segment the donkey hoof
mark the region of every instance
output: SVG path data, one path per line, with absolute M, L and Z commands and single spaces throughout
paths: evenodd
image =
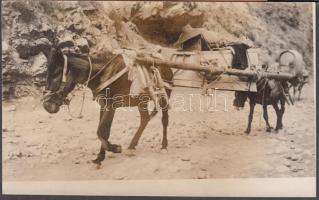
M 134 145 L 130 145 L 128 148 L 128 150 L 135 150 L 136 149 Z
M 111 150 L 110 151 L 114 153 L 121 153 L 122 151 L 122 147 L 119 145 L 114 144 L 111 146 Z
M 267 127 L 266 130 L 266 132 L 270 132 L 274 129 L 271 127 Z
M 160 153 L 163 154 L 167 154 L 168 153 L 168 149 L 166 148 L 161 148 Z
M 276 127 L 275 131 L 277 132 L 283 129 L 283 127 L 281 126 L 277 126 L 279 127 Z
M 97 171 L 98 170 L 102 168 L 102 165 L 101 164 L 97 164 L 96 167 Z
M 98 170 L 102 168 L 102 167 L 101 163 L 96 164 L 96 168 L 95 166 L 96 170 Z
M 250 132 L 251 131 L 247 129 L 247 131 L 246 129 L 244 133 L 248 135 Z
M 130 149 L 124 154 L 127 155 L 129 157 L 131 157 L 136 156 L 135 151 L 136 150 Z
M 92 163 L 97 164 L 99 167 L 101 165 L 101 161 L 98 159 L 94 159 L 96 160 L 92 160 Z
M 115 153 L 121 153 L 122 151 L 122 147 L 120 145 L 116 145 L 118 146 L 115 148 Z
M 167 150 L 167 146 L 169 145 L 166 144 L 162 144 L 162 145 L 161 149 L 164 150 L 164 149 Z
M 91 161 L 95 164 L 101 165 L 101 162 L 104 161 L 105 158 L 105 154 L 98 154 L 97 158 L 94 160 Z

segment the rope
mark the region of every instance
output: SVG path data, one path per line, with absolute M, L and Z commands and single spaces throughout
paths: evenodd
M 280 86 L 282 90 L 282 94 L 283 93 L 285 98 L 288 105 L 290 105 L 291 102 L 292 105 L 294 105 L 294 103 L 289 93 L 289 89 L 287 93 L 285 91 L 281 83 L 280 82 Z M 287 98 L 288 95 L 288 100 Z M 290 103 L 288 102 L 290 101 Z
M 227 61 L 224 55 L 221 51 L 218 51 L 222 56 L 228 68 L 232 68 L 231 67 Z
M 231 67 L 227 61 L 224 55 L 221 51 L 218 51 L 222 56 L 228 68 L 232 68 Z M 211 45 L 207 45 L 210 51 L 213 51 L 211 47 L 209 46 Z
M 93 69 L 92 62 L 91 63 L 91 59 L 88 55 L 88 59 L 90 68 L 88 78 L 86 82 L 84 83 L 85 87 L 85 88 L 82 95 L 82 101 L 79 115 L 76 117 L 74 117 L 71 113 L 70 109 L 69 104 L 67 106 L 68 110 L 68 114 L 73 118 L 78 118 L 80 119 L 84 116 L 82 115 L 83 109 L 86 93 L 86 88 L 87 88 L 89 83 L 92 79 L 91 77 Z M 72 97 L 70 100 L 71 102 Z
M 91 60 L 91 59 L 88 55 L 89 66 L 90 64 L 90 69 L 88 79 L 85 83 L 86 85 L 86 87 L 88 87 L 89 81 L 93 80 L 91 79 L 90 78 L 92 74 L 93 68 Z
M 227 58 L 225 58 L 223 53 L 220 52 L 222 51 L 218 51 L 222 56 L 228 68 L 232 67 L 228 64 L 228 63 L 226 59 Z M 208 89 L 210 88 L 206 88 L 205 85 L 205 75 L 203 78 L 203 88 L 206 95 L 207 93 L 207 89 Z M 225 69 L 222 73 L 216 76 L 214 77 L 216 77 L 215 80 L 219 79 L 224 73 L 225 75 Z M 210 46 L 211 45 L 207 45 L 210 51 L 214 51 L 213 50 Z M 214 69 L 213 65 L 209 65 L 211 68 L 211 73 Z
M 118 54 L 115 55 L 101 68 L 94 76 L 90 78 L 87 82 L 90 82 L 91 81 L 99 75 L 112 61 L 118 56 L 120 55 Z M 90 57 L 88 57 L 90 65 L 91 65 L 91 62 Z

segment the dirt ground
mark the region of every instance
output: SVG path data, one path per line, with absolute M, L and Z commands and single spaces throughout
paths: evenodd
M 244 134 L 247 123 L 249 105 L 242 110 L 238 111 L 232 106 L 233 92 L 220 92 L 215 106 L 214 99 L 209 111 L 200 106 L 200 101 L 208 101 L 208 97 L 200 97 L 200 90 L 191 89 L 175 88 L 172 97 L 173 107 L 170 111 L 170 121 L 168 131 L 168 151 L 160 151 L 160 147 L 162 135 L 161 114 L 157 115 L 147 126 L 136 150 L 132 152 L 127 150 L 128 145 L 139 125 L 139 114 L 135 107 L 130 111 L 121 109 L 116 112 L 111 131 L 110 142 L 122 145 L 123 152 L 119 154 L 107 153 L 107 157 L 99 170 L 90 160 L 95 159 L 100 146 L 96 133 L 99 111 L 96 103 L 92 101 L 87 93 L 84 108 L 84 115 L 82 119 L 72 118 L 64 108 L 58 113 L 53 115 L 47 114 L 39 103 L 39 99 L 31 97 L 21 99 L 10 102 L 3 102 L 2 165 L 3 163 L 3 181 L 44 180 L 143 179 L 192 179 L 215 178 L 270 177 L 306 177 L 315 176 L 315 111 L 314 88 L 311 84 L 304 88 L 302 101 L 297 102 L 294 106 L 286 106 L 286 112 L 284 116 L 284 129 L 278 132 L 266 133 L 260 105 L 256 106 L 251 135 Z M 274 110 L 269 106 L 270 123 L 274 126 L 276 118 Z M 181 104 L 175 103 L 182 97 L 188 99 L 187 103 Z M 72 103 L 73 107 L 81 103 L 79 95 Z

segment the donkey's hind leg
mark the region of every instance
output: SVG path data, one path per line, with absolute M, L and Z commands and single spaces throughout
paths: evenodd
M 147 103 L 143 104 L 140 103 L 138 106 L 138 109 L 140 113 L 140 125 L 137 131 L 132 139 L 130 144 L 128 148 L 129 149 L 135 149 L 142 134 L 150 119 L 150 116 L 147 107 Z
M 253 119 L 254 109 L 256 104 L 254 102 L 250 102 L 250 110 L 248 118 L 248 124 L 247 128 L 245 132 L 247 134 L 249 134 L 251 130 L 251 124 Z M 251 99 L 250 101 L 252 101 Z
M 166 90 L 167 98 L 164 96 L 163 96 L 160 101 L 160 105 L 162 109 L 162 120 L 163 132 L 162 147 L 160 148 L 165 149 L 167 149 L 168 144 L 167 135 L 167 129 L 169 121 L 169 117 L 168 113 L 169 105 L 168 99 L 169 99 L 171 94 L 171 90 L 168 89 Z
M 296 99 L 296 94 L 298 90 L 298 86 L 296 85 L 297 86 L 293 86 L 293 101 L 297 100 Z
M 282 128 L 280 127 L 282 126 L 280 120 L 281 122 L 281 111 L 278 106 L 278 102 L 276 101 L 277 102 L 273 102 L 272 105 L 276 113 L 277 119 L 275 131 L 277 131 Z
M 301 99 L 301 93 L 302 89 L 305 84 L 303 81 L 301 84 L 300 82 L 300 85 L 298 87 L 298 96 L 297 100 L 300 101 Z
M 263 116 L 266 123 L 266 130 L 267 132 L 271 132 L 272 128 L 269 123 L 268 118 L 268 114 L 267 105 L 263 105 Z
M 282 129 L 283 128 L 283 124 L 282 121 L 285 110 L 285 102 L 286 104 L 285 98 L 280 98 L 279 103 L 280 101 L 281 106 L 280 111 L 279 126 L 279 129 Z

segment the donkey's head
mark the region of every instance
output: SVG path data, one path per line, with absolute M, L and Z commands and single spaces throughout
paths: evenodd
M 64 59 L 62 51 L 57 47 L 52 47 L 50 50 L 48 58 L 47 69 L 47 74 L 45 90 L 49 92 L 56 92 L 59 90 L 62 83 L 63 74 L 64 64 Z
M 67 64 L 62 52 L 61 48 L 63 48 L 67 44 L 63 43 L 56 42 L 56 43 L 50 46 L 46 46 L 43 50 L 43 51 L 46 56 L 48 61 L 47 64 L 47 73 L 45 90 L 43 98 L 43 106 L 47 112 L 51 113 L 55 113 L 59 111 L 59 107 L 63 104 L 64 98 L 61 94 L 61 92 L 60 92 L 63 88 L 62 83 L 63 77 L 66 75 L 67 71 Z
M 233 102 L 233 106 L 237 107 L 238 108 L 243 108 L 247 99 L 249 95 L 249 93 L 244 91 L 236 91 L 235 94 L 235 98 Z

